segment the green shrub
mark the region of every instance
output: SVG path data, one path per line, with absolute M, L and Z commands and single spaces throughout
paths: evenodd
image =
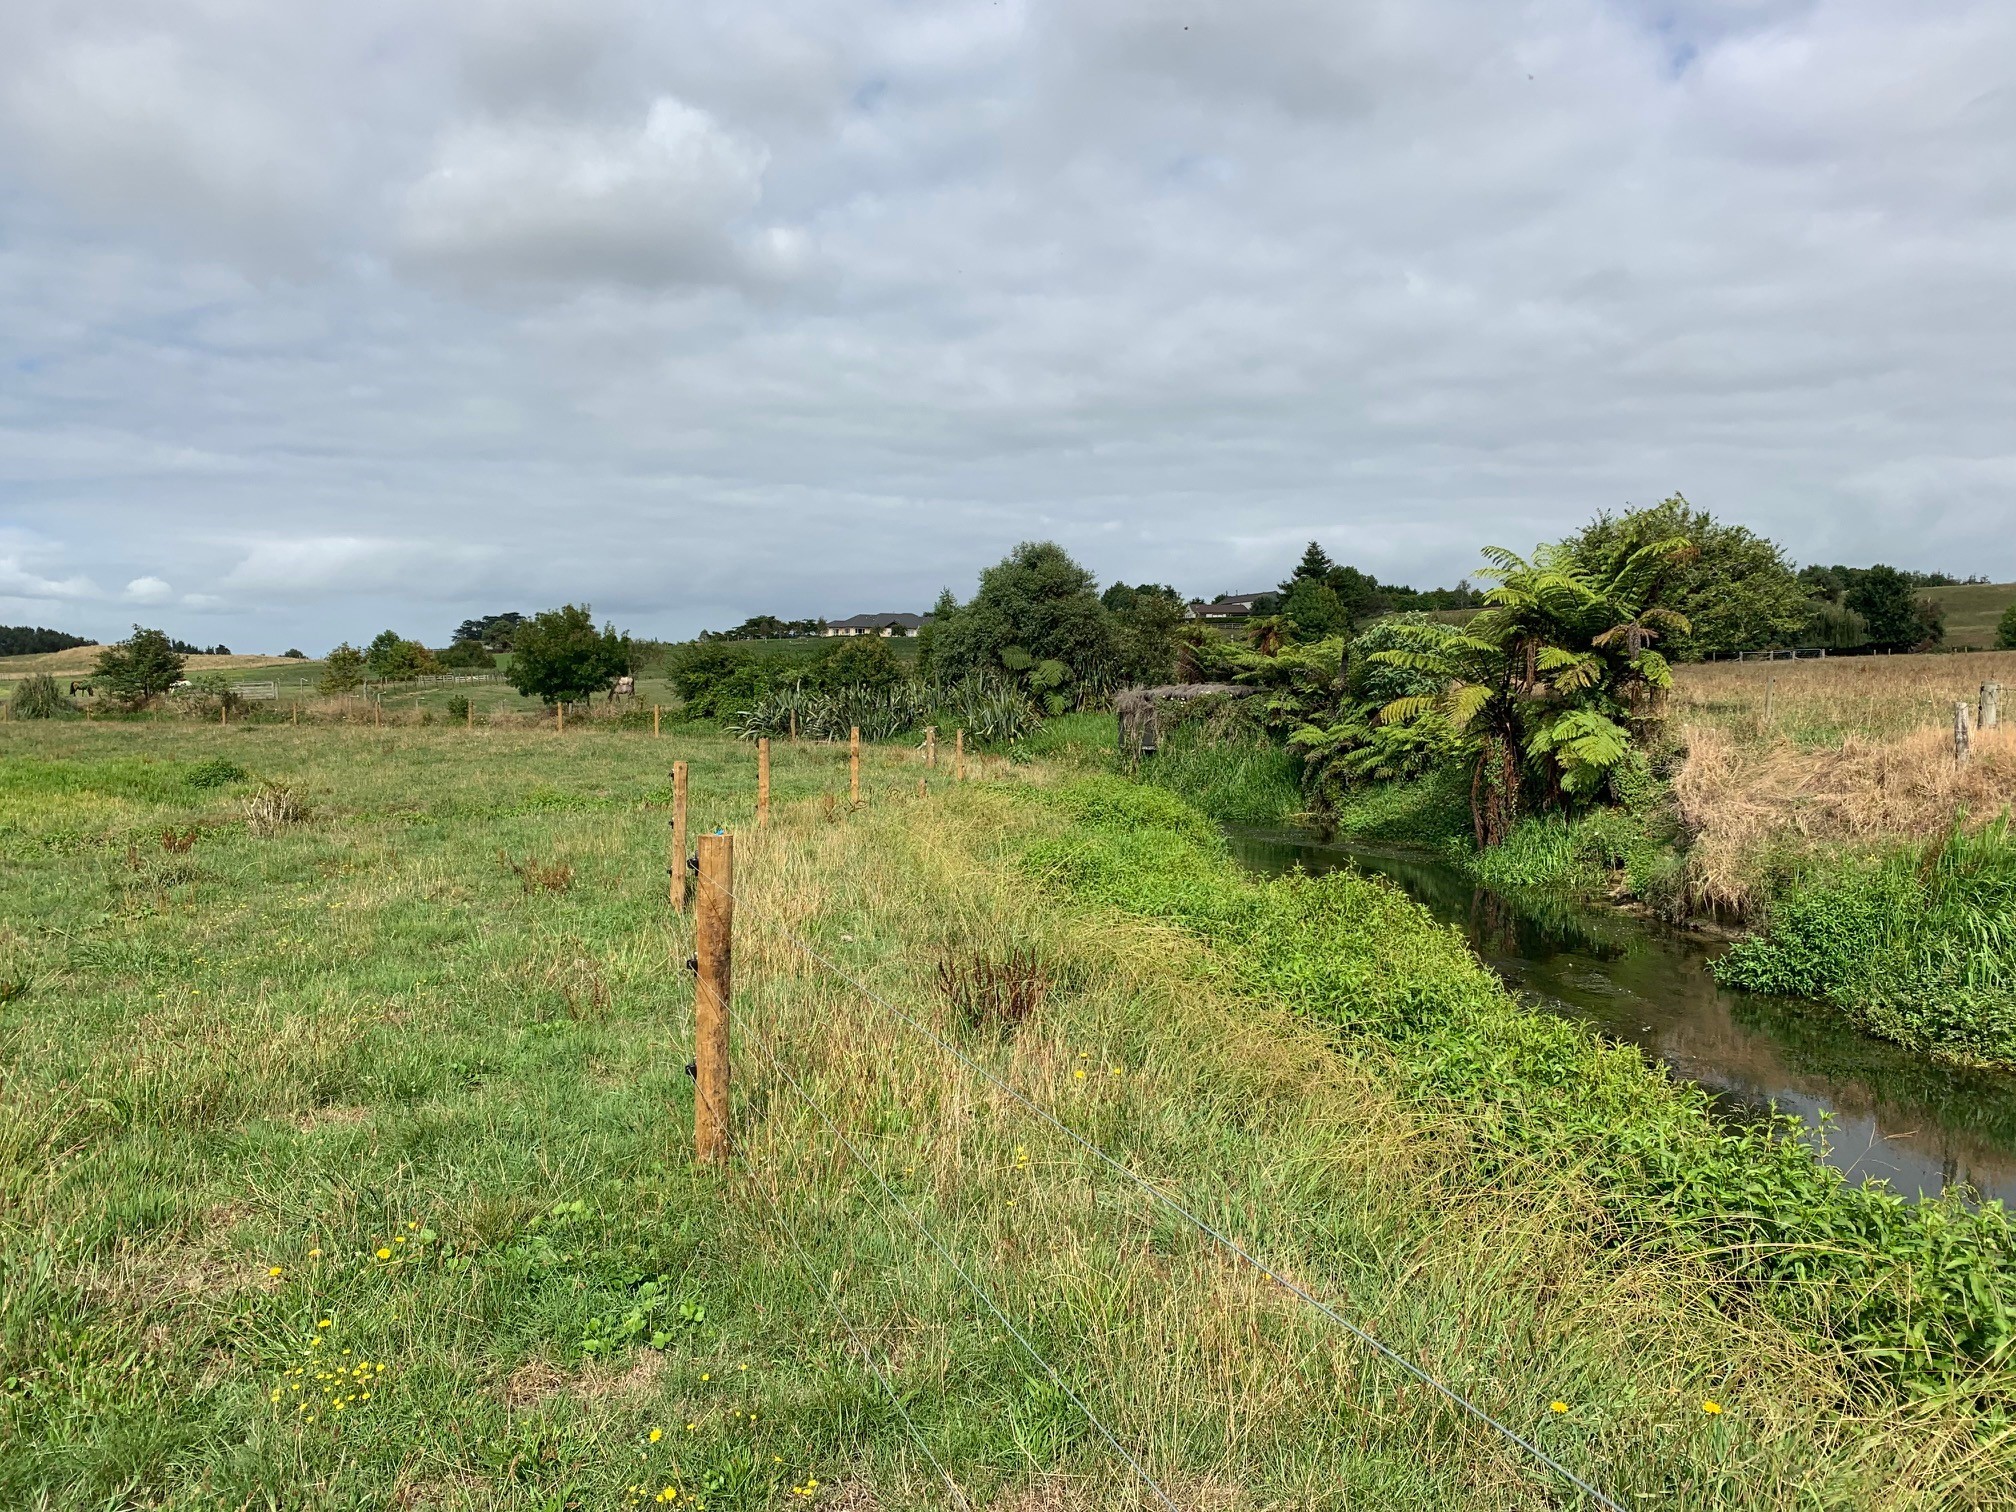
M 233 784 L 245 780 L 248 774 L 244 768 L 229 760 L 221 758 L 212 758 L 193 764 L 185 774 L 183 780 L 187 787 L 198 790 L 208 790 Z
M 446 714 L 453 721 L 467 721 L 471 706 L 469 697 L 459 694 L 450 696 L 446 702 Z
M 34 674 L 24 678 L 16 685 L 11 698 L 11 717 L 23 719 L 53 719 L 75 712 L 74 706 L 60 689 L 53 676 L 46 674 Z
M 1957 827 L 1938 841 L 1873 857 L 1849 857 L 1810 865 L 1773 907 L 1766 931 L 1735 946 L 1717 966 L 1723 981 L 1751 990 L 1806 997 L 1840 1007 L 1868 1031 L 1921 1051 L 2002 1065 L 2016 1065 L 2016 841 L 2006 817 L 1973 834 Z

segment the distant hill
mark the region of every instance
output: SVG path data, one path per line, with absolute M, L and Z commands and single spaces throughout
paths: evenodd
M 11 680 L 38 673 L 62 676 L 81 676 L 89 674 L 95 666 L 98 655 L 105 648 L 98 643 L 63 650 L 31 655 L 0 657 L 0 680 Z M 272 656 L 244 655 L 215 656 L 209 655 L 191 655 L 186 658 L 186 668 L 189 672 L 274 667 L 301 667 L 302 661 Z
M 1938 603 L 1946 612 L 1944 645 L 1956 648 L 1988 648 L 1994 645 L 1997 625 L 2003 612 L 2016 598 L 2016 583 L 2006 584 L 1962 584 L 1925 589 L 1925 596 Z

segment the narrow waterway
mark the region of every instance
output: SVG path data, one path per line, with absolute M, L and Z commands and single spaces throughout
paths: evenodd
M 1958 1181 L 1982 1195 L 2016 1202 L 2016 1076 L 1947 1067 L 1856 1031 L 1839 1015 L 1818 1005 L 1727 990 L 1717 984 L 1709 967 L 1721 947 L 1693 935 L 1612 910 L 1517 903 L 1477 885 L 1458 869 L 1423 854 L 1324 844 L 1292 832 L 1233 830 L 1227 832 L 1235 857 L 1251 871 L 1272 876 L 1299 866 L 1313 873 L 1346 868 L 1390 878 L 1440 920 L 1459 926 L 1481 958 L 1536 1006 L 1595 1026 L 1743 1110 L 1780 1109 L 1814 1125 L 1831 1113 L 1826 1159 L 1858 1179 L 1885 1179 L 1902 1195 L 1933 1194 Z

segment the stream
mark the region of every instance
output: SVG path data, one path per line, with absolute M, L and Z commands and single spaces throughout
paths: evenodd
M 1833 1115 L 1824 1158 L 1857 1180 L 1887 1180 L 1901 1196 L 1931 1195 L 1960 1182 L 1982 1195 L 2016 1202 L 2016 1076 L 1944 1065 L 1858 1031 L 1836 1012 L 1818 1005 L 1724 989 L 1709 968 L 1724 946 L 1615 909 L 1518 901 L 1482 888 L 1457 868 L 1424 853 L 1322 843 L 1294 832 L 1229 829 L 1226 835 L 1238 862 L 1256 874 L 1347 869 L 1390 879 L 1441 921 L 1460 927 L 1478 955 L 1524 999 L 1546 1011 L 1585 1022 L 1714 1093 L 1730 1112 L 1760 1112 L 1775 1107 L 1816 1127 L 1823 1113 Z

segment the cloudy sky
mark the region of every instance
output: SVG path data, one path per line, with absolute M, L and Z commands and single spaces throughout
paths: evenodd
M 2004 0 L 435 0 L 8 0 L 0 9 L 0 617 L 106 636 L 136 619 L 240 649 L 321 648 L 389 625 L 438 644 L 464 615 L 583 599 L 634 630 L 678 635 L 743 617 L 922 607 L 1024 538 L 1058 538 L 1098 574 L 1210 592 L 1269 584 L 1311 538 L 1390 580 L 1454 582 L 1486 541 L 1524 548 L 1606 508 L 1675 491 L 1772 533 L 1796 556 L 2016 576 L 2016 6 Z

